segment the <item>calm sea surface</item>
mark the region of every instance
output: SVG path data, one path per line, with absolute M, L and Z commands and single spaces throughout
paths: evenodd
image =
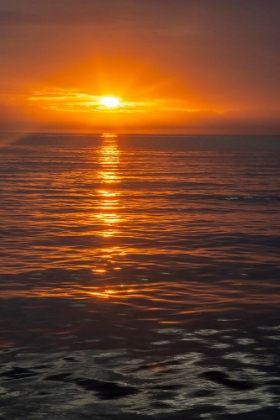
M 39 419 L 95 420 L 118 419 L 122 420 L 171 419 L 279 419 L 280 412 L 280 138 L 251 137 L 117 136 L 112 133 L 98 136 L 39 135 L 19 138 L 13 142 L 3 135 L 0 156 L 0 420 Z

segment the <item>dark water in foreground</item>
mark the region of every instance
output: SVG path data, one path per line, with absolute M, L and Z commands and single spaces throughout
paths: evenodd
M 280 287 L 279 283 L 280 249 L 280 151 L 275 138 L 267 140 L 273 150 L 262 150 L 266 140 L 257 138 L 237 138 L 127 137 L 105 135 L 101 137 L 37 136 L 0 148 L 0 303 L 0 420 L 79 419 L 234 419 L 278 419 L 280 415 Z

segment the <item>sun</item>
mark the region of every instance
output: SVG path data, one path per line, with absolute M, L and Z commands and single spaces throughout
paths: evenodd
M 118 98 L 111 96 L 105 96 L 100 99 L 99 104 L 109 109 L 112 108 L 117 108 L 120 104 L 120 100 Z

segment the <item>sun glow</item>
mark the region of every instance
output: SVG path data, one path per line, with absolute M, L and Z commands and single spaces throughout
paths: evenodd
M 101 98 L 99 104 L 107 108 L 117 108 L 120 104 L 120 100 L 118 98 L 110 96 L 105 96 Z

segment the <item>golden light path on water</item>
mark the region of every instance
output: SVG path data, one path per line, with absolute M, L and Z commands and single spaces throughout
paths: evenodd
M 118 231 L 120 221 L 120 217 L 118 214 L 120 203 L 120 192 L 117 188 L 119 182 L 121 182 L 118 170 L 120 159 L 120 152 L 118 148 L 117 137 L 115 134 L 106 133 L 102 135 L 102 144 L 98 152 L 99 158 L 100 169 L 98 172 L 98 176 L 102 186 L 98 191 L 100 202 L 95 217 L 103 222 L 104 228 L 101 232 L 102 236 L 107 237 L 114 236 Z
M 99 205 L 97 208 L 97 213 L 93 216 L 103 223 L 103 227 L 99 233 L 104 239 L 113 237 L 119 233 L 121 218 L 119 214 L 121 193 L 118 188 L 118 184 L 122 181 L 118 170 L 120 162 L 120 151 L 118 147 L 118 138 L 116 134 L 112 133 L 104 133 L 102 136 L 102 144 L 98 151 L 99 161 L 100 168 L 98 172 L 98 177 L 103 189 L 98 189 Z M 88 291 L 89 295 L 99 298 L 108 298 L 117 295 L 121 295 L 115 290 L 108 289 L 104 290 L 97 289 L 99 291 Z M 119 251 L 118 247 L 108 245 L 102 249 L 104 259 L 111 261 L 115 253 Z M 106 269 L 102 268 L 96 268 L 95 273 L 106 273 Z M 125 291 L 126 296 L 133 292 L 133 288 Z M 121 267 L 114 267 L 114 270 L 121 270 Z

